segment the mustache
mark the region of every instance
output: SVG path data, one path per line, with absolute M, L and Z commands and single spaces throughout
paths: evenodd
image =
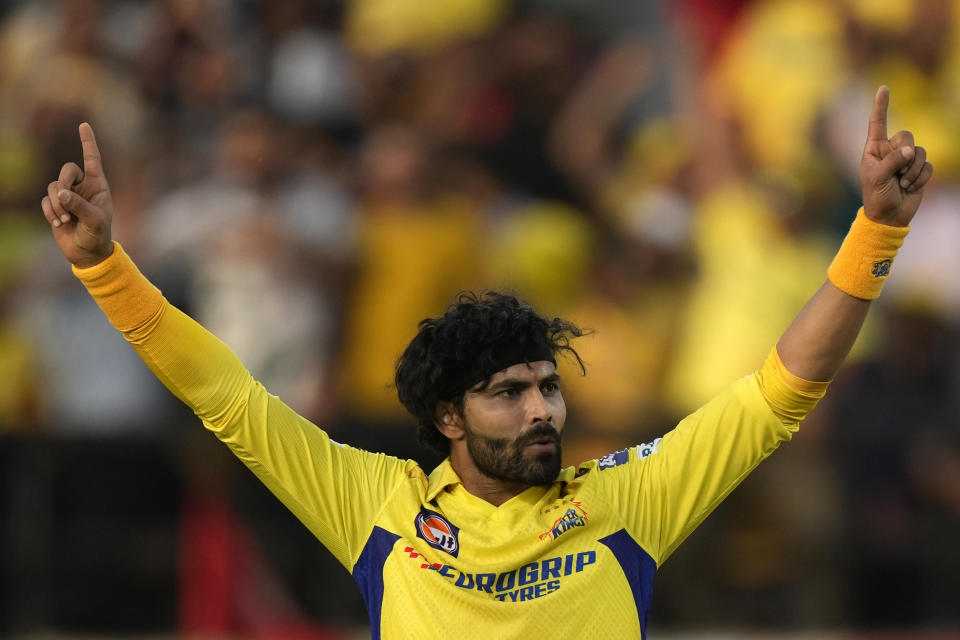
M 518 438 L 517 445 L 523 447 L 535 442 L 546 441 L 550 441 L 560 445 L 560 434 L 552 422 L 545 422 L 537 425 Z

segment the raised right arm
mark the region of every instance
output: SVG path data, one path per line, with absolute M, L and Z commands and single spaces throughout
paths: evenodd
M 408 475 L 422 474 L 415 464 L 346 447 L 331 441 L 325 433 L 268 393 L 250 374 L 226 345 L 167 301 L 139 271 L 120 246 L 110 239 L 112 203 L 92 130 L 86 123 L 79 128 L 84 150 L 84 170 L 72 163 L 64 166 L 59 180 L 50 184 L 42 206 L 59 248 L 73 265 L 73 269 L 115 328 L 119 330 L 157 377 L 202 420 L 321 541 L 348 569 L 355 563 L 380 507 Z
M 258 385 L 234 353 L 222 342 L 163 298 L 162 293 L 144 277 L 119 245 L 115 242 L 110 256 L 93 266 L 85 268 L 72 267 L 74 272 L 103 311 L 109 321 L 135 349 L 141 358 L 164 385 L 195 412 L 207 428 L 218 433 L 235 430 L 235 417 Z
M 111 193 L 102 167 L 100 153 L 93 131 L 88 123 L 79 126 L 83 155 L 83 169 L 73 162 L 64 165 L 57 180 L 49 184 L 41 205 L 59 249 L 72 264 L 75 275 L 81 280 L 114 327 L 127 339 L 158 378 L 214 431 L 228 430 L 232 418 L 247 400 L 257 384 L 229 348 L 165 300 L 160 291 L 145 278 L 111 236 L 113 209 Z

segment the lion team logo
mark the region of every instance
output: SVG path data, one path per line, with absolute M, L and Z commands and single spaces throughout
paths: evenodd
M 581 527 L 586 525 L 589 519 L 580 502 L 573 502 L 574 508 L 568 508 L 562 516 L 556 519 L 549 530 L 539 535 L 539 541 L 556 539 L 556 538 L 575 527 Z
M 892 263 L 892 259 L 885 259 L 880 261 L 874 262 L 872 271 L 872 275 L 876 277 L 883 277 L 887 276 L 890 272 L 890 268 Z
M 453 525 L 441 515 L 435 512 L 422 508 L 415 519 L 415 526 L 418 537 L 426 541 L 431 546 L 457 558 L 459 550 L 459 528 Z

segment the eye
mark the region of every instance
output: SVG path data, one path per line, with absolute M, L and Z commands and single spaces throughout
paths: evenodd
M 560 386 L 558 382 L 546 382 L 542 387 L 542 391 L 545 393 L 552 393 L 560 391 Z
M 508 388 L 501 391 L 496 395 L 509 398 L 514 397 L 520 394 L 521 390 L 515 387 L 513 388 Z

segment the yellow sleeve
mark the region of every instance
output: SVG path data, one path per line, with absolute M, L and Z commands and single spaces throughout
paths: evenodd
M 349 570 L 355 564 L 380 510 L 405 477 L 422 473 L 415 463 L 351 448 L 331 441 L 325 432 L 300 416 L 261 386 L 226 345 L 167 301 L 139 271 L 117 243 L 113 254 L 105 261 L 88 269 L 73 269 L 113 325 L 128 340 L 155 375 L 202 420 L 204 425 L 229 447 Z
M 762 368 L 756 373 L 761 392 L 771 408 L 784 424 L 796 424 L 803 420 L 825 394 L 830 382 L 814 382 L 797 377 L 787 369 L 780 358 L 775 346 L 768 356 Z
M 625 525 L 638 542 L 660 566 L 677 547 L 750 472 L 798 429 L 798 423 L 825 393 L 827 384 L 805 381 L 787 372 L 774 349 L 759 372 L 736 382 L 684 420 L 658 441 L 632 448 L 623 464 L 606 472 L 617 484 L 615 490 L 623 496 Z

